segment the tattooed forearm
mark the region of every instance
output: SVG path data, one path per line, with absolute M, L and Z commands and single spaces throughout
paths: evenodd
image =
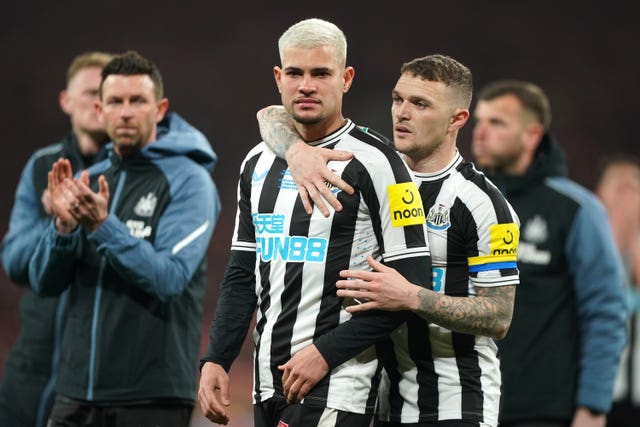
M 453 331 L 475 335 L 481 335 L 496 338 L 503 338 L 507 333 L 512 317 L 515 292 L 515 285 L 495 287 L 478 288 L 477 297 L 454 297 L 440 294 L 422 288 L 418 293 L 420 304 L 417 313 L 426 320 L 434 323 Z
M 284 158 L 287 151 L 294 142 L 301 139 L 294 126 L 294 121 L 282 106 L 270 106 L 264 108 L 257 113 L 257 117 L 261 136 L 264 141 L 279 158 Z

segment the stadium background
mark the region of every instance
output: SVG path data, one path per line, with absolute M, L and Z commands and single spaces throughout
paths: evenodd
M 526 79 L 540 84 L 550 96 L 554 116 L 552 130 L 566 150 L 571 177 L 589 188 L 594 188 L 598 161 L 609 152 L 638 153 L 637 99 L 639 92 L 637 41 L 640 35 L 628 2 L 580 2 L 578 6 L 558 1 L 420 1 L 384 2 L 379 7 L 363 1 L 309 2 L 287 0 L 267 2 L 132 1 L 90 2 L 70 0 L 60 2 L 30 1 L 5 3 L 0 21 L 0 50 L 2 57 L 0 96 L 0 127 L 3 141 L 0 150 L 0 235 L 6 232 L 14 191 L 26 160 L 35 149 L 57 141 L 68 132 L 69 122 L 58 106 L 57 97 L 64 84 L 66 67 L 76 54 L 94 49 L 118 53 L 132 48 L 154 61 L 161 69 L 170 106 L 208 136 L 220 159 L 214 174 L 224 208 L 208 251 L 209 279 L 203 323 L 202 349 L 206 346 L 208 326 L 213 316 L 218 287 L 227 260 L 235 210 L 236 181 L 241 159 L 259 139 L 254 113 L 262 106 L 280 102 L 272 77 L 272 66 L 278 64 L 277 38 L 291 24 L 303 18 L 318 17 L 333 21 L 345 31 L 349 44 L 348 63 L 356 68 L 355 82 L 344 103 L 345 116 L 390 135 L 390 92 L 397 78 L 401 62 L 435 52 L 451 55 L 471 68 L 476 88 L 499 77 Z M 16 304 L 22 292 L 0 271 L 0 375 L 7 354 L 20 329 Z M 232 426 L 250 425 L 249 400 L 251 346 L 248 341 L 231 373 L 234 405 Z M 468 160 L 472 122 L 460 133 L 460 149 Z M 208 425 L 195 415 L 193 425 Z

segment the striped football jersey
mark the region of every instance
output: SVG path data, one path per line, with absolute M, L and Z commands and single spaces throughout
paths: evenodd
M 385 355 L 385 371 L 380 392 L 379 416 L 380 420 L 406 423 L 429 422 L 451 419 L 462 419 L 496 426 L 499 407 L 501 380 L 497 348 L 492 338 L 454 332 L 434 324 L 430 324 L 416 315 L 391 335 L 394 351 Z M 465 163 L 459 152 L 449 165 L 439 172 L 428 174 L 414 172 L 424 204 L 432 262 L 433 291 L 456 297 L 473 298 L 478 287 L 515 285 L 520 281 L 515 259 L 519 235 L 519 222 L 515 212 L 496 187 L 469 163 Z
M 344 308 L 349 302 L 337 297 L 335 283 L 343 269 L 370 269 L 365 258 L 369 255 L 390 265 L 409 265 L 406 260 L 416 259 L 415 268 L 428 270 L 429 250 L 426 238 L 425 213 L 419 191 L 407 166 L 392 148 L 348 122 L 343 127 L 313 144 L 320 147 L 349 151 L 355 155 L 347 161 L 332 161 L 327 166 L 355 188 L 355 194 L 350 195 L 333 188 L 344 209 L 340 212 L 331 211 L 330 217 L 324 217 L 316 208 L 311 216 L 304 211 L 296 186 L 284 160 L 276 157 L 263 142 L 250 151 L 243 162 L 238 190 L 238 208 L 231 250 L 255 252 L 255 291 L 258 299 L 254 340 L 254 402 L 262 402 L 274 396 L 282 397 L 281 373 L 277 368 L 298 351 L 313 343 L 315 339 L 339 327 L 352 317 Z M 374 346 L 370 346 L 357 356 L 341 364 L 311 390 L 303 402 L 356 413 L 371 413 L 375 406 L 381 366 Z M 402 274 L 410 274 L 410 269 L 406 267 Z

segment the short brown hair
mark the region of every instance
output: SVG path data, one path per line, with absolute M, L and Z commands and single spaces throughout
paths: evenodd
M 524 109 L 532 113 L 543 127 L 545 131 L 549 130 L 551 122 L 551 109 L 548 97 L 540 87 L 528 81 L 514 80 L 501 80 L 488 84 L 479 91 L 478 99 L 488 101 L 502 96 L 511 95 L 515 96 L 519 101 Z
M 401 74 L 409 73 L 416 77 L 420 77 L 424 80 L 443 83 L 448 86 L 453 88 L 460 94 L 460 99 L 464 105 L 464 108 L 469 108 L 471 102 L 473 89 L 472 76 L 470 69 L 456 60 L 448 56 L 440 54 L 434 54 L 423 57 L 414 59 L 403 64 L 401 68 Z
M 113 55 L 108 53 L 98 51 L 86 52 L 75 57 L 68 68 L 66 78 L 67 86 L 74 76 L 82 69 L 92 67 L 98 67 L 102 69 L 113 57 Z
M 164 94 L 163 83 L 161 75 L 159 70 L 153 62 L 142 56 L 136 51 L 131 50 L 114 57 L 103 69 L 101 75 L 102 78 L 100 86 L 100 98 L 102 98 L 102 87 L 105 80 L 109 75 L 122 75 L 126 76 L 137 75 L 148 75 L 154 84 L 154 93 L 157 100 L 163 99 Z

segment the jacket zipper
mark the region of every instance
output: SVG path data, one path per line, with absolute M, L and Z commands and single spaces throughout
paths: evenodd
M 105 256 L 101 255 L 96 289 L 94 297 L 94 304 L 91 328 L 91 337 L 89 363 L 88 376 L 88 385 L 86 399 L 91 402 L 94 398 L 94 390 L 97 337 L 97 333 L 99 314 L 103 284 L 103 276 L 107 261 Z M 117 187 L 112 200 L 109 214 L 114 214 L 123 188 L 126 177 L 126 172 L 122 170 L 118 180 Z

